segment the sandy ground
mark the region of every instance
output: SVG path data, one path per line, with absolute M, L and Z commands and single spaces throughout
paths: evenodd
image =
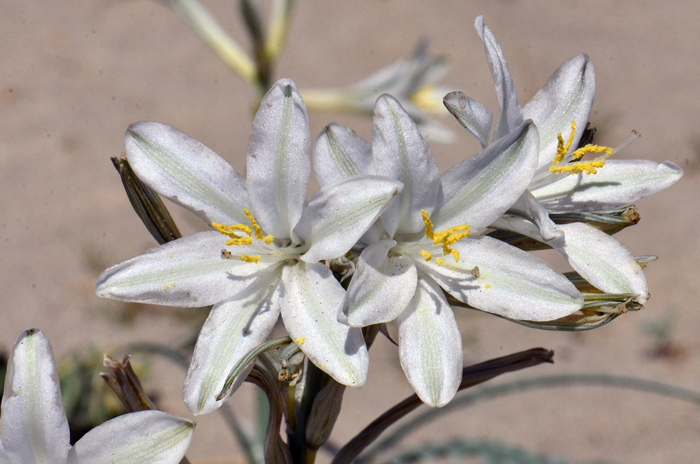
M 123 132 L 131 121 L 152 120 L 169 123 L 210 146 L 243 173 L 253 91 L 218 60 L 165 4 L 153 1 L 1 1 L 0 6 L 0 247 L 0 346 L 8 349 L 21 330 L 31 326 L 43 327 L 59 356 L 90 343 L 105 351 L 136 339 L 175 344 L 186 331 L 177 318 L 164 317 L 151 307 L 128 326 L 116 323 L 124 307 L 93 296 L 94 281 L 103 268 L 151 248 L 155 244 L 131 210 L 109 158 L 121 153 Z M 556 350 L 556 365 L 536 368 L 516 376 L 592 371 L 634 375 L 700 390 L 700 360 L 697 264 L 700 260 L 697 234 L 699 205 L 700 136 L 696 128 L 700 109 L 699 9 L 693 0 L 630 2 L 419 1 L 415 0 L 328 2 L 298 1 L 287 47 L 275 75 L 292 77 L 301 88 L 350 84 L 408 52 L 420 37 L 431 37 L 434 52 L 448 55 L 453 67 L 444 81 L 496 109 L 496 102 L 480 41 L 472 26 L 475 16 L 482 13 L 503 47 L 524 104 L 563 61 L 583 51 L 595 64 L 598 92 L 591 121 L 599 130 L 599 143 L 616 146 L 635 128 L 644 135 L 619 157 L 674 161 L 685 169 L 685 176 L 675 187 L 637 203 L 643 221 L 617 236 L 636 254 L 659 254 L 660 260 L 646 270 L 652 297 L 643 312 L 630 314 L 599 330 L 580 334 L 546 333 L 520 327 L 484 314 L 459 314 L 465 342 L 465 362 L 472 363 L 538 345 Z M 621 463 L 690 463 L 700 454 L 700 407 L 649 394 L 593 387 L 575 387 L 518 394 L 446 415 L 431 431 L 405 439 L 414 446 L 428 437 L 443 439 L 461 435 L 496 440 L 580 460 L 598 458 Z M 341 444 L 389 405 L 410 394 L 393 347 L 383 341 L 373 348 L 370 380 L 364 389 L 349 392 L 333 441 Z M 189 455 L 195 462 L 235 455 L 239 452 L 217 415 L 201 416 Z M 184 373 L 172 365 L 163 365 L 150 383 L 163 393 L 163 408 L 189 416 L 179 397 Z M 458 143 L 450 146 L 431 144 L 443 170 L 479 149 L 454 121 L 444 119 L 459 135 Z M 647 324 L 674 324 L 670 334 L 677 356 L 650 357 L 657 342 L 642 329 Z M 369 139 L 371 119 L 312 113 L 312 135 L 333 119 L 344 123 Z M 234 2 L 206 2 L 237 39 L 245 40 Z M 197 218 L 172 207 L 176 219 L 186 234 L 204 227 Z M 245 391 L 232 403 L 237 411 L 247 411 Z

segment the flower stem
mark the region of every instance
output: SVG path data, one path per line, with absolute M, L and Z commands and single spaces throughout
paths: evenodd
M 307 421 L 316 396 L 322 388 L 325 373 L 311 362 L 307 361 L 305 374 L 304 388 L 301 401 L 296 417 L 296 426 L 293 432 L 289 438 L 289 444 L 293 462 L 295 464 L 309 464 L 314 462 L 315 458 L 315 452 L 309 452 L 306 442 L 306 431 Z

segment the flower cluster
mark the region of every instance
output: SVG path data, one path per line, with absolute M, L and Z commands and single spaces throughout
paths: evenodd
M 492 112 L 458 91 L 445 96 L 445 107 L 481 142 L 483 150 L 442 173 L 415 122 L 397 99 L 385 94 L 376 99 L 371 144 L 339 124 L 330 124 L 319 134 L 312 152 L 306 107 L 291 79 L 278 80 L 263 98 L 251 128 L 245 179 L 213 151 L 174 128 L 154 121 L 132 124 L 125 136 L 126 157 L 140 179 L 159 194 L 200 215 L 213 229 L 175 240 L 107 269 L 98 279 L 96 294 L 121 300 L 190 307 L 214 306 L 199 335 L 184 387 L 185 404 L 197 415 L 215 410 L 246 377 L 253 363 L 239 373 L 230 389 L 228 375 L 253 350 L 265 342 L 280 317 L 293 342 L 311 362 L 341 384 L 361 387 L 367 376 L 368 354 L 361 328 L 396 321 L 401 364 L 414 390 L 425 403 L 438 407 L 448 403 L 459 387 L 462 367 L 462 343 L 451 305 L 452 301 L 518 321 L 552 321 L 580 311 L 586 303 L 577 286 L 538 257 L 494 237 L 494 230 L 505 230 L 531 238 L 562 253 L 582 279 L 599 292 L 624 295 L 642 304 L 648 296 L 643 272 L 629 251 L 609 234 L 582 222 L 554 223 L 550 215 L 557 213 L 605 212 L 665 188 L 677 180 L 683 172 L 671 163 L 607 160 L 619 150 L 591 145 L 578 148 L 595 92 L 592 63 L 584 54 L 567 61 L 527 105 L 520 107 L 503 53 L 491 32 L 479 17 L 475 25 L 484 43 L 502 111 L 491 137 Z M 321 188 L 306 199 L 312 165 Z M 589 151 L 599 155 L 592 161 L 579 161 Z M 351 276 L 346 289 L 340 281 Z

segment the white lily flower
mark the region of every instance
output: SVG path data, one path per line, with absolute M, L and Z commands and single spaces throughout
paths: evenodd
M 377 98 L 384 93 L 390 94 L 399 100 L 404 108 L 417 124 L 423 136 L 437 142 L 450 143 L 454 142 L 454 133 L 439 121 L 436 117 L 446 114 L 442 99 L 445 94 L 452 89 L 436 84 L 448 72 L 449 66 L 444 57 L 432 55 L 428 51 L 428 40 L 422 40 L 416 46 L 411 54 L 377 71 L 363 80 L 347 87 L 334 89 L 302 89 L 302 94 L 310 109 L 334 110 L 341 109 L 371 115 Z
M 531 119 L 539 129 L 540 149 L 536 171 L 528 188 L 508 214 L 493 222 L 494 227 L 514 231 L 547 243 L 564 255 L 572 267 L 592 284 L 604 292 L 635 294 L 642 304 L 648 297 L 646 279 L 631 253 L 615 239 L 593 227 L 582 223 L 556 225 L 549 219 L 549 213 L 579 211 L 602 211 L 621 207 L 666 188 L 676 182 L 682 175 L 682 169 L 669 161 L 660 164 L 644 160 L 607 160 L 614 154 L 629 144 L 630 140 L 614 150 L 606 147 L 591 146 L 576 150 L 590 113 L 595 93 L 594 67 L 589 58 L 582 54 L 567 61 L 553 74 L 542 89 L 522 109 L 518 102 L 514 84 L 502 51 L 493 34 L 483 23 L 483 17 L 479 16 L 474 23 L 485 47 L 501 110 L 491 144 L 515 128 L 525 119 Z M 486 148 L 492 121 L 491 111 L 459 91 L 445 96 L 445 106 Z M 603 155 L 592 161 L 573 163 L 585 153 L 603 151 Z
M 0 418 L 0 463 L 15 464 L 40 463 L 54 464 L 143 463 L 177 464 L 183 458 L 190 443 L 195 424 L 190 421 L 162 411 L 143 411 L 125 414 L 104 423 L 87 433 L 71 447 L 69 427 L 62 401 L 57 369 L 49 341 L 39 329 L 33 328 L 22 333 L 15 343 L 8 365 Z
M 474 157 L 460 163 L 441 176 L 432 153 L 415 124 L 396 99 L 385 95 L 376 102 L 372 146 L 338 124 L 329 126 L 317 139 L 314 161 L 321 185 L 361 173 L 377 172 L 402 182 L 405 188 L 390 204 L 381 217 L 380 230 L 366 240 L 371 243 L 361 253 L 344 301 L 340 320 L 356 328 L 397 319 L 401 363 L 409 381 L 421 399 L 428 404 L 439 407 L 450 401 L 460 384 L 462 367 L 462 341 L 452 310 L 440 288 L 477 309 L 516 319 L 539 321 L 556 319 L 580 310 L 583 300 L 574 286 L 540 259 L 502 242 L 480 234 L 518 198 L 530 181 L 536 167 L 539 139 L 536 127 L 530 122 L 524 123 Z
M 248 151 L 246 180 L 214 152 L 170 126 L 157 123 L 138 123 L 131 126 L 124 137 L 127 157 L 137 175 L 155 191 L 195 212 L 217 229 L 175 240 L 106 270 L 98 279 L 96 293 L 101 296 L 123 300 L 192 307 L 214 305 L 198 339 L 184 389 L 185 403 L 197 415 L 215 410 L 225 399 L 216 400 L 230 371 L 243 356 L 267 338 L 281 314 L 288 333 L 313 363 L 343 384 L 358 387 L 364 385 L 369 361 L 361 330 L 338 323 L 336 317 L 345 292 L 327 266 L 317 261 L 340 257 L 348 251 L 379 216 L 391 198 L 402 189 L 400 182 L 375 176 L 355 176 L 325 187 L 304 201 L 311 169 L 309 128 L 306 107 L 291 79 L 279 80 L 264 97 L 253 123 Z M 247 377 L 247 371 L 238 376 L 231 393 Z

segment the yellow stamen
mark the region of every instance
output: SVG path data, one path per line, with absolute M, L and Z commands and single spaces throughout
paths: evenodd
M 237 255 L 240 260 L 247 262 L 254 263 L 258 263 L 261 257 L 260 255 L 252 255 L 241 254 Z
M 575 123 L 572 119 L 571 130 L 568 142 L 564 145 L 562 134 L 558 134 L 558 142 L 557 151 L 550 167 L 550 171 L 556 173 L 564 172 L 574 174 L 585 172 L 588 174 L 595 174 L 598 168 L 603 167 L 608 158 L 631 142 L 632 138 L 627 142 L 616 149 L 598 145 L 589 144 L 583 147 L 576 149 L 571 155 L 571 159 L 575 161 L 580 159 L 587 153 L 591 152 L 596 153 L 603 153 L 605 154 L 590 161 L 572 163 L 558 166 L 564 159 L 573 141 L 575 130 Z M 635 131 L 634 139 L 637 136 Z
M 470 234 L 470 226 L 465 224 L 452 227 L 443 231 L 433 231 L 433 225 L 426 210 L 422 210 L 421 212 L 426 228 L 426 237 L 433 239 L 433 244 L 436 245 L 442 244 L 443 248 L 443 254 L 446 255 L 450 253 L 454 256 L 456 261 L 459 261 L 459 252 L 451 248 L 449 246 Z M 420 253 L 428 260 L 430 260 L 431 254 L 424 250 Z M 430 256 L 426 258 L 426 252 Z
M 594 160 L 583 162 L 579 162 L 568 164 L 561 166 L 553 166 L 549 168 L 553 172 L 568 172 L 572 174 L 578 174 L 576 173 L 586 172 L 586 174 L 597 174 L 597 168 L 603 167 L 605 163 L 604 160 L 594 159 Z
M 432 228 L 433 226 L 428 214 L 429 213 L 425 210 L 421 210 L 421 214 L 426 227 L 426 236 L 429 238 L 433 238 Z
M 573 141 L 575 133 L 575 121 L 571 120 L 571 130 L 568 141 L 565 145 L 563 139 L 561 132 L 557 134 L 558 141 L 557 152 L 552 162 L 552 166 L 554 166 L 562 161 L 566 155 Z
M 223 234 L 235 239 L 241 238 L 241 236 L 236 234 L 234 231 L 238 230 L 243 232 L 250 236 L 252 232 L 249 226 L 243 224 L 229 225 L 218 223 L 213 221 L 212 226 L 218 231 Z
M 423 250 L 422 249 L 421 254 L 425 259 L 427 261 L 428 261 L 432 258 L 432 254 L 429 252 L 425 250 Z
M 587 145 L 578 149 L 572 153 L 572 159 L 577 160 L 581 158 L 585 154 L 589 152 L 595 152 L 599 153 L 603 152 L 609 154 L 613 152 L 613 149 L 609 147 L 587 144 Z
M 227 225 L 215 222 L 212 222 L 212 226 L 221 233 L 231 238 L 226 241 L 226 245 L 251 245 L 253 242 L 253 231 L 255 239 L 262 239 L 267 245 L 274 241 L 274 237 L 271 235 L 264 236 L 261 228 L 248 209 L 244 208 L 245 213 L 253 227 L 252 231 L 248 225 L 244 224 Z M 234 255 L 226 250 L 222 250 L 222 258 L 227 259 L 231 259 L 235 256 L 244 261 L 253 263 L 257 263 L 261 259 L 260 255 L 245 255 L 247 254 Z M 242 232 L 248 235 L 247 237 L 236 233 L 237 231 Z
M 251 223 L 254 229 L 256 238 L 258 239 L 262 239 L 263 237 L 262 231 L 260 227 L 255 219 L 247 208 L 244 208 L 244 212 Z

